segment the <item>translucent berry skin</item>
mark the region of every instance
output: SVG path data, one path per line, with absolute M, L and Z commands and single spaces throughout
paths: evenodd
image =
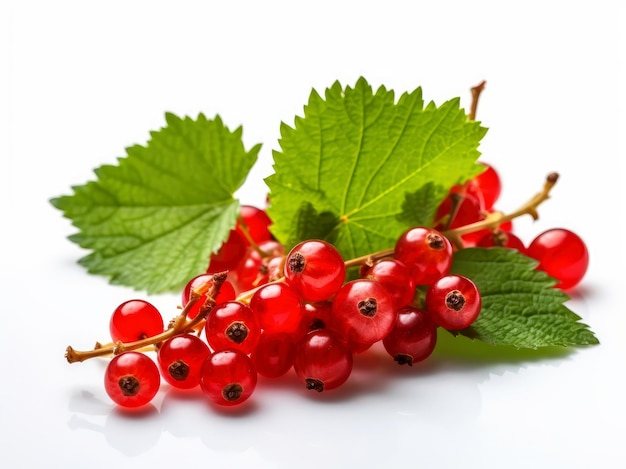
M 181 294 L 181 300 L 183 307 L 188 303 L 192 289 L 198 288 L 204 284 L 211 281 L 213 277 L 213 273 L 204 273 L 197 276 L 188 281 Z M 215 300 L 217 304 L 235 299 L 236 295 L 235 289 L 230 281 L 226 280 L 221 286 L 218 294 Z M 189 319 L 195 318 L 206 300 L 206 295 L 202 295 L 200 299 L 195 303 L 187 315 Z
M 217 351 L 229 349 L 235 349 L 247 354 L 251 353 L 257 345 L 261 334 L 261 326 L 256 316 L 250 307 L 242 303 L 234 301 L 229 301 L 216 305 L 210 313 L 205 323 L 205 336 L 210 347 L 213 351 Z
M 253 364 L 249 356 L 236 350 L 225 350 L 212 353 L 206 360 L 202 368 L 200 382 L 203 393 L 214 403 L 221 406 L 232 406 L 241 404 L 251 396 L 256 387 L 258 376 Z
M 277 333 L 271 334 L 263 333 L 255 349 L 251 354 L 250 357 L 259 375 L 269 378 L 277 378 L 284 375 L 292 368 L 293 364 L 295 349 L 295 343 L 292 335 L 285 333 Z
M 273 239 L 269 228 L 272 222 L 265 210 L 255 206 L 249 205 L 242 205 L 240 208 L 240 217 L 244 224 L 251 239 L 257 244 Z M 247 245 L 250 244 L 242 226 L 240 221 L 238 221 L 236 229 L 243 237 Z
M 501 193 L 502 186 L 500 176 L 493 166 L 487 163 L 481 162 L 481 164 L 487 168 L 484 171 L 470 181 L 467 191 L 480 193 L 483 204 L 483 209 L 488 211 L 492 209 L 496 201 L 498 200 Z
M 109 329 L 111 337 L 114 342 L 120 341 L 126 343 L 144 339 L 148 337 L 152 337 L 164 331 L 164 322 L 161 314 L 155 306 L 145 300 L 137 299 L 132 299 L 121 304 L 113 311 L 109 324 Z
M 104 380 L 105 391 L 116 404 L 123 407 L 133 408 L 140 407 L 150 402 L 159 390 L 161 377 L 157 366 L 151 358 L 141 352 L 130 351 L 114 356 L 108 364 L 105 371 Z
M 391 294 L 394 299 L 396 309 L 411 304 L 416 294 L 415 283 L 409 267 L 400 260 L 391 258 L 385 258 L 378 261 L 371 266 L 362 268 L 360 274 L 361 278 L 367 278 L 378 281 L 384 285 Z
M 569 230 L 561 228 L 554 228 L 539 234 L 529 245 L 527 249 L 527 255 L 539 261 L 538 269 L 542 270 L 557 280 L 556 287 L 565 290 L 576 286 L 583 278 L 587 270 L 589 262 L 589 254 L 586 245 L 580 236 Z
M 434 350 L 437 342 L 437 326 L 429 314 L 423 310 L 410 306 L 406 306 L 398 310 L 395 324 L 392 330 L 383 340 L 383 345 L 388 354 L 399 364 L 412 366 L 413 364 L 424 360 L 430 356 Z
M 240 232 L 235 229 L 230 231 L 229 236 L 219 249 L 219 250 L 211 255 L 208 266 L 207 271 L 212 273 L 216 273 L 235 269 L 243 259 L 246 252 L 247 242 Z
M 295 336 L 298 339 L 302 337 L 312 330 L 322 329 L 331 327 L 332 321 L 332 301 L 321 301 L 323 302 L 305 303 L 302 307 L 302 316 L 300 324 Z
M 257 250 L 250 247 L 248 247 L 243 259 L 236 269 L 230 271 L 228 277 L 235 287 L 235 290 L 239 293 L 252 289 L 266 283 L 269 278 L 269 273 L 266 264 L 272 258 L 284 256 L 284 247 L 279 243 L 272 240 L 258 243 L 259 249 L 267 254 L 268 258 L 263 258 Z
M 313 302 L 326 300 L 336 293 L 345 280 L 346 269 L 344 261 L 338 250 L 331 244 L 322 240 L 306 240 L 293 247 L 286 257 L 284 267 L 284 274 L 287 282 L 300 296 L 304 301 Z
M 523 242 L 518 236 L 511 232 L 498 229 L 492 232 L 487 232 L 480 238 L 476 244 L 479 247 L 504 247 L 517 250 L 524 255 L 526 252 L 526 247 Z
M 300 323 L 302 316 L 302 307 L 300 298 L 290 286 L 284 283 L 271 283 L 263 286 L 256 291 L 251 298 L 249 305 L 255 315 L 258 319 L 263 332 L 272 333 L 283 332 L 292 333 L 296 331 Z
M 319 392 L 335 389 L 345 383 L 352 371 L 353 363 L 352 353 L 338 336 L 332 331 L 322 329 L 309 332 L 299 341 L 296 347 L 293 366 L 297 376 L 307 389 Z
M 458 275 L 446 275 L 428 287 L 425 297 L 425 309 L 431 316 L 436 324 L 448 330 L 460 330 L 469 327 L 479 315 L 482 302 L 480 294 L 476 286 L 469 278 Z
M 455 186 L 440 205 L 436 215 L 436 219 L 441 219 L 442 217 L 451 215 L 453 205 L 453 197 L 457 196 L 462 198 L 462 199 L 452 220 L 445 229 L 458 227 L 481 220 L 483 216 L 483 210 L 481 201 L 478 195 L 473 195 L 471 192 L 465 191 L 459 186 Z M 437 228 L 443 230 L 443 225 L 439 225 Z
M 450 241 L 437 230 L 427 227 L 420 226 L 406 230 L 397 241 L 394 250 L 394 257 L 407 265 L 411 271 L 416 286 L 430 284 L 448 273 L 452 265 L 453 249 Z
M 391 330 L 395 322 L 395 303 L 394 299 L 387 289 L 378 281 L 367 279 L 357 279 L 344 284 L 334 297 L 332 305 L 332 321 L 331 328 L 339 333 L 346 343 L 362 344 L 366 347 L 384 338 Z
M 483 208 L 482 196 L 479 192 L 473 193 L 469 190 L 463 191 L 462 186 L 455 186 L 447 197 L 438 208 L 436 217 L 438 221 L 444 217 L 454 216 L 448 225 L 448 221 L 439 224 L 434 227 L 441 231 L 461 227 L 482 220 L 485 216 L 485 212 Z M 474 231 L 461 236 L 464 247 L 471 247 L 475 245 L 478 237 Z M 451 213 L 454 206 L 451 199 L 455 196 L 462 198 L 455 214 Z
M 170 338 L 163 343 L 158 350 L 157 357 L 157 361 L 159 369 L 164 380 L 172 386 L 179 389 L 192 389 L 199 385 L 200 381 L 200 372 L 205 361 L 211 352 L 207 344 L 196 335 L 190 334 L 182 334 Z

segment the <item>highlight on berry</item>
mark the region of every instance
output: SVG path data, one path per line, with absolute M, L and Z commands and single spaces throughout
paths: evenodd
M 499 175 L 492 166 L 485 164 L 485 171 L 461 187 L 454 186 L 438 210 L 436 227 L 416 226 L 406 230 L 389 249 L 355 259 L 344 259 L 334 245 L 322 239 L 303 240 L 288 250 L 271 236 L 271 221 L 262 207 L 243 206 L 236 226 L 218 252 L 211 257 L 204 272 L 198 272 L 181 291 L 181 311 L 169 322 L 154 306 L 144 299 L 131 299 L 113 308 L 109 324 L 109 341 L 84 352 L 68 347 L 65 355 L 70 364 L 97 357 L 110 358 L 105 373 L 105 390 L 115 404 L 124 407 L 140 407 L 152 401 L 162 385 L 184 390 L 200 388 L 212 406 L 236 406 L 250 399 L 260 382 L 290 375 L 301 383 L 301 389 L 317 393 L 333 391 L 349 380 L 355 355 L 367 352 L 377 343 L 388 357 L 389 366 L 417 367 L 436 351 L 438 330 L 468 330 L 481 314 L 481 294 L 473 279 L 450 272 L 455 252 L 468 247 L 505 247 L 537 260 L 537 267 L 556 279 L 554 288 L 570 289 L 582 280 L 590 258 L 583 240 L 571 231 L 560 227 L 541 233 L 527 245 L 513 232 L 512 220 L 521 215 L 534 213 L 558 178 L 553 174 L 548 177 L 543 191 L 521 209 L 506 216 L 494 208 L 501 190 Z

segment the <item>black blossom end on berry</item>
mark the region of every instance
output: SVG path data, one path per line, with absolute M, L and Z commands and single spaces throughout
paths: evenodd
M 462 293 L 458 290 L 452 290 L 447 294 L 445 298 L 445 302 L 446 306 L 450 309 L 458 312 L 462 310 L 466 302 L 465 298 Z
M 306 262 L 304 255 L 299 252 L 295 252 L 289 257 L 288 262 L 288 267 L 291 272 L 296 274 L 301 273 L 305 270 Z
M 444 241 L 440 235 L 433 233 L 429 233 L 426 237 L 426 242 L 429 247 L 434 250 L 443 250 L 445 246 L 445 245 Z
M 243 393 L 243 387 L 238 383 L 232 383 L 225 386 L 222 390 L 222 397 L 227 401 L 231 402 L 240 399 Z
M 306 389 L 321 392 L 324 390 L 324 384 L 321 380 L 313 378 L 306 378 L 305 383 Z
M 232 341 L 237 344 L 243 343 L 248 336 L 249 330 L 247 326 L 242 322 L 236 321 L 231 324 L 225 331 L 226 336 Z
M 405 365 L 412 366 L 413 362 L 413 358 L 411 355 L 399 353 L 394 356 L 394 361 L 395 361 L 400 365 Z
M 310 331 L 323 329 L 327 328 L 323 320 L 319 318 L 315 318 L 309 325 L 308 330 Z
M 357 305 L 358 310 L 362 315 L 370 318 L 375 316 L 377 311 L 377 302 L 375 298 L 370 297 L 365 300 L 360 301 Z
M 177 360 L 169 365 L 168 370 L 169 375 L 174 379 L 178 381 L 183 381 L 187 378 L 189 374 L 190 368 L 187 363 L 182 360 Z
M 118 382 L 119 387 L 122 392 L 124 396 L 135 396 L 139 392 L 140 384 L 139 380 L 134 376 L 130 375 L 126 375 L 121 377 Z

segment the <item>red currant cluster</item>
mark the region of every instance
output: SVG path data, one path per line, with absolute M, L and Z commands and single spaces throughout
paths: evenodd
M 438 210 L 436 227 L 416 226 L 402 233 L 393 249 L 347 262 L 333 245 L 318 238 L 301 242 L 286 253 L 284 247 L 272 238 L 269 228 L 271 221 L 263 209 L 243 205 L 239 220 L 220 250 L 210 258 L 209 270 L 191 279 L 182 291 L 183 310 L 166 328 L 160 311 L 144 300 L 130 300 L 116 307 L 110 321 L 111 348 L 100 346 L 89 353 L 68 349 L 68 361 L 78 361 L 101 354 L 104 348 L 114 355 L 106 369 L 105 388 L 112 400 L 122 407 L 137 407 L 148 403 L 157 393 L 162 379 L 179 390 L 199 387 L 216 405 L 231 406 L 245 402 L 256 388 L 258 376 L 277 378 L 292 370 L 307 389 L 321 391 L 334 389 L 346 382 L 352 372 L 353 356 L 379 343 L 398 364 L 409 365 L 428 359 L 436 346 L 438 328 L 461 330 L 471 326 L 481 311 L 481 294 L 471 279 L 450 273 L 455 250 L 471 246 L 501 246 L 513 248 L 540 261 L 539 267 L 558 279 L 558 288 L 570 288 L 583 277 L 589 258 L 583 241 L 571 231 L 556 228 L 540 235 L 527 247 L 512 231 L 512 216 L 497 218 L 498 223 L 487 223 L 500 193 L 500 178 L 488 164 L 484 172 L 466 184 L 453 188 Z M 146 345 L 155 346 L 156 360 L 139 350 Z M 358 273 L 348 277 L 348 267 L 358 267 Z
M 353 354 L 362 352 L 381 340 L 385 349 L 399 364 L 411 364 L 428 358 L 435 346 L 438 326 L 450 329 L 461 329 L 469 326 L 480 312 L 480 295 L 474 283 L 465 277 L 448 274 L 452 261 L 453 249 L 450 241 L 433 228 L 417 227 L 407 231 L 398 241 L 393 255 L 362 264 L 358 279 L 346 281 L 346 263 L 337 249 L 330 243 L 320 240 L 309 240 L 299 243 L 286 255 L 273 256 L 266 264 L 277 258 L 283 273 L 277 280 L 267 281 L 237 297 L 234 283 L 239 276 L 225 277 L 213 302 L 206 292 L 184 312 L 190 321 L 201 315 L 207 316 L 199 328 L 191 328 L 157 343 L 157 363 L 145 354 L 135 351 L 127 351 L 116 355 L 106 368 L 106 392 L 121 406 L 140 406 L 151 400 L 158 390 L 161 377 L 173 387 L 187 389 L 199 386 L 210 399 L 219 405 L 234 405 L 245 401 L 255 389 L 258 375 L 275 378 L 293 369 L 306 388 L 321 391 L 336 388 L 347 380 L 352 370 Z M 164 320 L 158 310 L 147 301 L 135 299 L 121 304 L 114 312 L 109 323 L 112 342 L 130 343 L 163 334 Z M 183 304 L 188 304 L 194 291 L 214 282 L 214 274 L 206 273 L 193 278 L 182 292 Z M 419 307 L 416 295 L 419 286 L 426 287 L 423 306 Z

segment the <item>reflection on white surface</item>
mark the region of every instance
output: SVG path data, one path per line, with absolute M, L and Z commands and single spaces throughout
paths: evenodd
M 153 405 L 141 411 L 122 411 L 102 397 L 103 392 L 78 391 L 70 398 L 68 428 L 93 444 L 96 438 L 125 456 L 135 457 L 152 451 L 158 446 L 173 454 L 191 448 L 204 447 L 213 461 L 244 463 L 247 459 L 260 460 L 269 467 L 289 467 L 297 459 L 302 459 L 302 467 L 314 467 L 319 457 L 330 458 L 337 467 L 350 463 L 385 464 L 400 458 L 401 451 L 409 442 L 425 452 L 421 457 L 423 462 L 436 463 L 442 455 L 429 452 L 428 448 L 446 441 L 455 442 L 457 452 L 468 451 L 475 446 L 490 446 L 484 435 L 496 439 L 505 430 L 497 416 L 509 422 L 512 417 L 523 420 L 539 410 L 526 408 L 524 402 L 531 398 L 535 403 L 547 398 L 530 395 L 524 385 L 525 375 L 538 373 L 547 374 L 567 362 L 567 356 L 535 363 L 508 357 L 501 364 L 496 360 L 469 356 L 461 361 L 435 356 L 427 362 L 410 367 L 397 365 L 380 349 L 374 348 L 356 357 L 354 374 L 344 387 L 321 395 L 305 390 L 292 374 L 275 380 L 262 379 L 252 399 L 239 408 L 223 409 L 211 405 L 199 389 L 185 391 L 175 390 L 164 384 Z M 517 386 L 503 401 L 498 395 L 490 396 L 495 386 L 497 390 L 504 386 Z M 530 379 L 539 392 L 542 388 L 537 379 Z M 479 436 L 474 429 L 484 425 L 483 431 Z

